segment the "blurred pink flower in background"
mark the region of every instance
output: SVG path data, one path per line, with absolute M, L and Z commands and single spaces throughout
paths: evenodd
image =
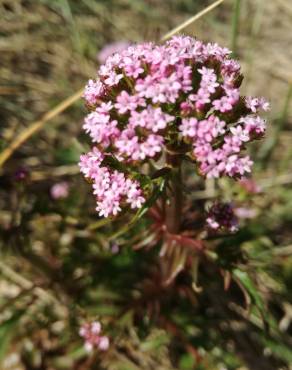
M 101 326 L 100 322 L 96 321 L 90 323 L 86 323 L 82 325 L 79 331 L 79 335 L 84 338 L 85 342 L 84 346 L 85 346 L 86 351 L 91 352 L 94 348 L 98 349 L 102 351 L 106 351 L 109 347 L 109 338 L 106 336 L 99 335 L 101 334 Z
M 97 55 L 98 62 L 99 61 L 102 65 L 106 60 L 107 58 L 115 53 L 118 53 L 122 51 L 127 48 L 130 44 L 130 42 L 126 41 L 116 41 L 118 42 L 113 42 L 105 45 L 99 52 Z
M 112 253 L 112 254 L 116 254 L 119 253 L 120 249 L 119 245 L 115 242 L 111 245 L 111 249 L 110 249 Z
M 252 208 L 243 207 L 239 207 L 234 209 L 234 212 L 237 217 L 241 219 L 251 219 L 256 217 L 257 213 L 256 209 Z
M 66 182 L 61 182 L 53 185 L 50 190 L 51 197 L 56 200 L 59 199 L 63 199 L 67 197 L 69 193 L 69 184 Z
M 248 178 L 243 178 L 239 180 L 239 183 L 243 189 L 247 191 L 249 193 L 254 193 L 252 194 L 260 193 L 262 190 L 260 186 L 252 179 Z

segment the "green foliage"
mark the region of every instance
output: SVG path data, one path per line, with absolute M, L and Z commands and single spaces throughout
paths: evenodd
M 15 310 L 13 313 L 12 317 L 5 321 L 0 325 L 0 364 L 2 363 L 6 353 L 12 340 L 14 335 L 16 334 L 17 328 L 18 325 L 22 315 L 24 314 L 24 311 Z

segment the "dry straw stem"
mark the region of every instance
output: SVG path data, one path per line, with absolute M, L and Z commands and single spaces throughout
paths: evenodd
M 31 172 L 30 180 L 34 181 L 41 181 L 47 178 L 52 177 L 61 177 L 67 175 L 65 176 L 75 175 L 80 172 L 79 167 L 76 165 L 63 165 L 65 166 L 60 166 L 55 168 L 51 168 L 45 171 L 35 171 Z
M 37 296 L 41 299 L 47 302 L 52 302 L 58 305 L 60 305 L 60 303 L 55 297 L 48 293 L 43 289 L 34 285 L 31 281 L 25 278 L 13 270 L 6 264 L 0 261 L 0 273 L 1 273 L 5 276 L 11 281 L 25 290 L 34 290 L 36 296 Z
M 20 146 L 34 134 L 42 128 L 44 127 L 45 123 L 54 118 L 59 114 L 64 111 L 78 100 L 82 96 L 83 88 L 74 94 L 63 101 L 54 108 L 48 112 L 39 120 L 32 123 L 18 135 L 14 141 L 0 154 L 0 169 L 4 164 Z M 166 34 L 161 38 L 161 41 L 165 41 L 177 33 L 181 31 L 193 23 L 216 7 L 221 4 L 225 0 L 217 0 L 212 4 L 201 11 Z
M 240 6 L 241 0 L 235 0 L 234 5 L 233 15 L 232 20 L 232 31 L 231 50 L 232 50 L 234 55 L 237 55 L 237 41 L 239 28 L 240 12 Z
M 19 147 L 29 138 L 35 133 L 41 129 L 45 124 L 47 122 L 55 117 L 64 111 L 81 97 L 84 89 L 81 89 L 63 101 L 51 110 L 45 114 L 42 118 L 32 123 L 18 135 L 14 141 L 0 154 L 0 169 L 5 162 L 9 159 L 15 150 Z
M 175 34 L 181 31 L 200 18 L 212 10 L 216 7 L 220 5 L 225 0 L 217 0 L 217 1 L 213 3 L 194 16 L 190 18 L 186 21 L 181 24 L 169 32 L 161 38 L 161 41 L 164 41 L 168 39 L 174 35 Z

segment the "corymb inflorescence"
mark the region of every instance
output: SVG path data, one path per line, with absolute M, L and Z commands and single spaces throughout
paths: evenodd
M 85 119 L 84 128 L 95 145 L 89 153 L 81 156 L 80 165 L 81 171 L 92 183 L 97 202 L 97 210 L 101 216 L 115 215 L 127 204 L 133 209 L 140 208 L 147 197 L 137 175 L 145 162 L 159 161 L 159 165 L 164 166 L 162 159 L 166 152 L 178 152 L 193 161 L 195 170 L 202 176 L 209 178 L 225 176 L 240 178 L 251 171 L 252 161 L 244 152 L 247 143 L 263 136 L 266 127 L 265 120 L 258 115 L 259 110 L 268 110 L 269 105 L 264 98 L 258 98 L 241 96 L 239 90 L 242 80 L 239 63 L 230 57 L 230 51 L 213 43 L 204 43 L 193 38 L 185 36 L 176 36 L 164 44 L 158 45 L 150 42 L 130 46 L 124 50 L 107 58 L 105 64 L 100 66 L 97 77 L 89 81 L 85 89 L 84 96 L 90 112 Z M 109 158 L 122 165 L 113 167 Z

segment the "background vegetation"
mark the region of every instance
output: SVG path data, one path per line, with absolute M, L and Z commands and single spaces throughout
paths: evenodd
M 208 5 L 207 0 L 0 0 L 0 74 L 1 152 L 14 143 L 19 133 L 40 128 L 13 151 L 1 170 L 0 213 L 1 247 L 0 274 L 0 369 L 79 369 L 131 370 L 136 369 L 229 369 L 245 369 L 268 370 L 292 368 L 292 299 L 291 295 L 292 273 L 292 166 L 292 113 L 291 30 L 292 6 L 288 0 L 228 0 L 183 31 L 206 41 L 214 41 L 232 48 L 243 67 L 245 79 L 243 84 L 246 94 L 263 95 L 271 101 L 271 111 L 266 139 L 251 149 L 255 165 L 253 178 L 260 190 L 255 193 L 230 180 L 200 182 L 198 178 L 192 200 L 197 205 L 219 196 L 251 211 L 252 219 L 242 219 L 241 229 L 237 234 L 215 240 L 214 256 L 217 265 L 204 261 L 199 265 L 197 285 L 194 290 L 188 290 L 182 274 L 170 289 L 155 294 L 155 278 L 157 274 L 156 250 L 132 250 L 138 235 L 146 229 L 142 220 L 128 231 L 124 220 L 119 219 L 110 223 L 97 217 L 93 198 L 76 165 L 81 152 L 86 150 L 86 139 L 81 128 L 85 110 L 80 99 L 59 114 L 51 109 L 84 86 L 88 78 L 96 74 L 98 51 L 109 42 L 120 40 L 157 40 L 164 34 Z M 97 318 L 101 320 L 112 345 L 106 354 L 87 355 L 78 332 L 80 322 Z M 69 196 L 64 199 L 52 199 L 51 186 L 65 180 L 69 185 Z M 33 122 L 47 112 L 55 117 L 47 122 Z

